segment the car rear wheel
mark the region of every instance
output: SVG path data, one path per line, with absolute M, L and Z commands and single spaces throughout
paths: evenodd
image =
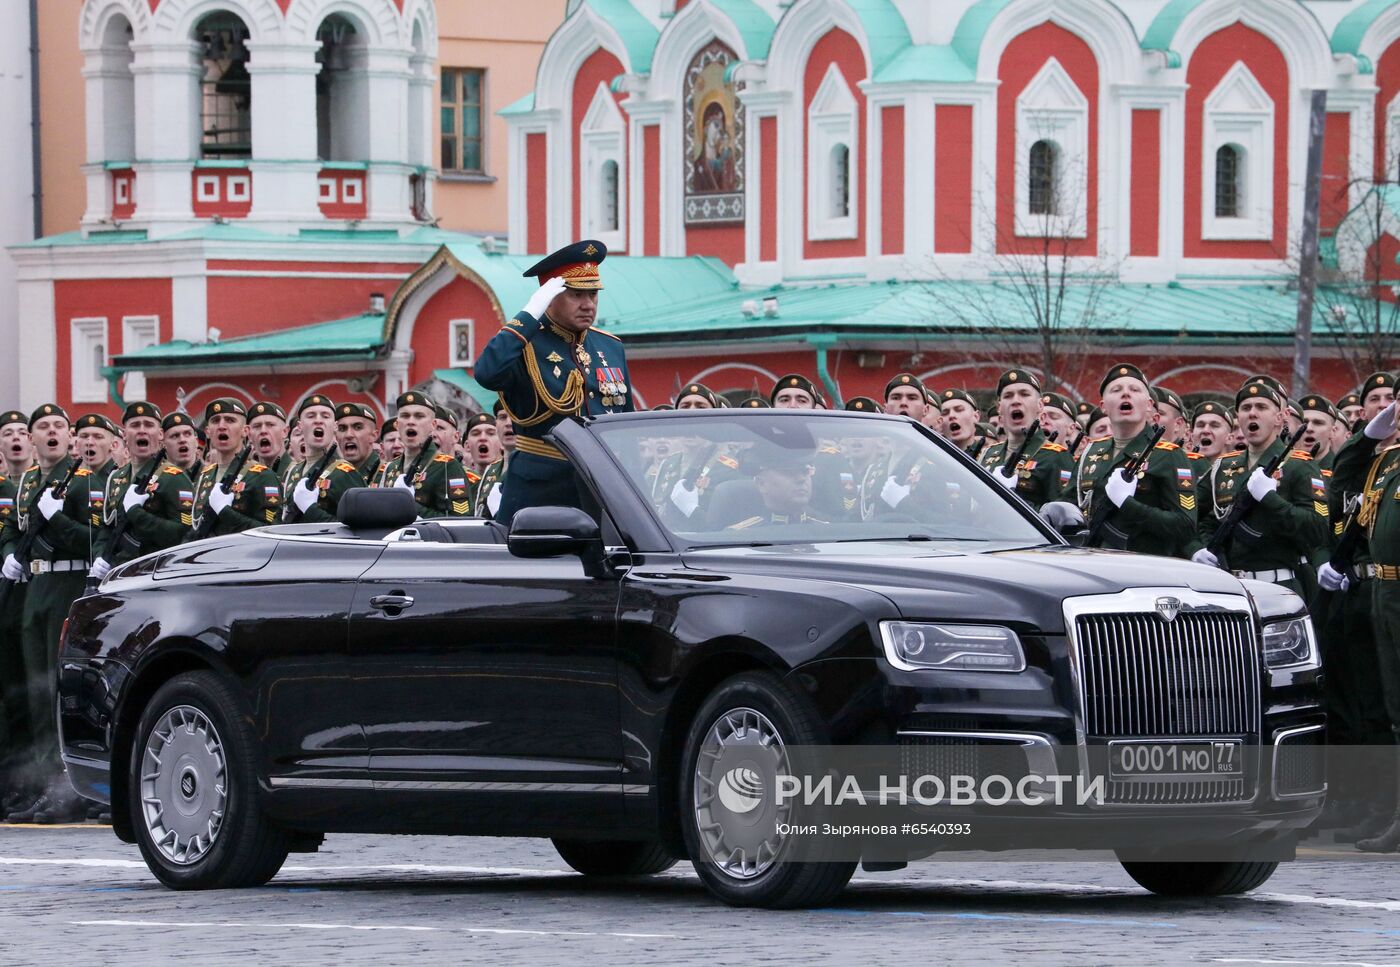
M 259 886 L 273 877 L 284 863 L 290 846 L 286 833 L 269 823 L 258 805 L 256 739 L 231 690 L 212 672 L 193 672 L 177 676 L 160 687 L 144 709 L 137 726 L 129 776 L 129 810 L 137 841 L 149 869 L 167 886 L 176 889 L 214 889 Z
M 738 675 L 720 684 L 695 715 L 685 745 L 679 803 L 683 838 L 698 875 L 712 893 L 730 905 L 798 909 L 828 903 L 844 889 L 854 871 L 856 863 L 821 854 L 806 854 L 802 861 L 791 859 L 795 841 L 778 830 L 800 821 L 794 804 L 773 802 L 774 776 L 789 771 L 788 747 L 824 744 L 829 739 L 812 704 L 772 674 L 756 672 Z
M 670 868 L 677 861 L 656 841 L 588 841 L 554 838 L 553 842 L 558 853 L 571 868 L 582 874 L 592 876 L 626 876 L 658 874 Z
M 1269 879 L 1278 867 L 1279 862 L 1150 862 L 1122 861 L 1123 868 L 1135 882 L 1154 893 L 1167 896 L 1220 896 L 1244 893 L 1259 887 Z

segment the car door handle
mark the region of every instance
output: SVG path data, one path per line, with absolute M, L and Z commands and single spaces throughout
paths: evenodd
M 387 594 L 372 596 L 369 603 L 376 610 L 395 611 L 412 607 L 414 603 L 414 598 L 403 594 Z

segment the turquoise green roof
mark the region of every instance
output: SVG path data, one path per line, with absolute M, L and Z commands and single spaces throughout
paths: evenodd
M 461 369 L 449 369 L 436 369 L 432 375 L 437 379 L 454 386 L 463 391 L 480 405 L 485 412 L 489 412 L 491 407 L 498 399 L 498 393 L 487 389 Z
M 296 236 L 266 231 L 235 220 L 220 224 L 212 221 L 199 222 L 189 229 L 155 239 L 150 239 L 146 230 L 123 230 L 93 231 L 86 236 L 80 231 L 67 232 L 16 245 L 15 248 L 38 248 L 89 245 L 177 242 L 205 240 L 209 241 L 246 242 L 276 244 L 351 242 L 377 246 L 430 246 L 477 239 L 476 235 L 423 226 L 403 234 L 391 229 L 303 229 Z
M 1162 52 L 1167 56 L 1169 67 L 1181 67 L 1181 57 L 1174 47 L 1180 26 L 1191 13 L 1210 0 L 1171 0 L 1160 10 L 1142 37 L 1141 44 L 1142 49 Z M 1294 3 L 1316 21 L 1316 17 L 1311 10 L 1296 0 L 1268 0 L 1272 3 Z M 1380 0 L 1383 4 L 1393 0 Z M 1322 29 L 1319 22 L 1318 29 Z
M 956 83 L 974 81 L 976 76 L 974 69 L 966 64 L 951 45 L 912 45 L 905 48 L 874 77 L 876 83 L 929 82 Z
M 762 61 L 767 59 L 775 23 L 769 15 L 752 0 L 711 0 L 711 5 L 732 21 L 743 39 L 745 50 L 737 52 L 741 59 Z
M 33 248 L 51 248 L 84 245 L 125 244 L 147 241 L 147 234 L 146 230 L 114 230 L 110 231 L 91 232 L 87 237 L 82 231 L 65 232 L 13 245 L 16 249 Z
M 180 367 L 299 361 L 337 361 L 372 358 L 381 343 L 383 315 L 375 313 L 210 343 L 193 343 L 183 340 L 176 340 L 115 357 L 111 369 L 117 372 L 157 369 L 163 367 Z
M 1346 15 L 1339 23 L 1331 36 L 1331 49 L 1334 54 L 1351 54 L 1357 58 L 1359 71 L 1364 74 L 1374 73 L 1374 66 L 1369 59 L 1360 53 L 1361 44 L 1370 28 L 1381 14 L 1395 5 L 1395 0 L 1369 0 Z
M 651 72 L 652 58 L 659 35 L 658 29 L 627 0 L 582 0 L 615 29 L 627 51 L 629 63 L 628 69 L 635 73 L 645 74 Z
M 499 110 L 497 114 L 501 116 L 506 116 L 529 113 L 534 110 L 535 95 L 531 92 Z
M 880 74 L 903 49 L 911 45 L 912 40 L 904 17 L 890 0 L 845 0 L 859 20 L 866 38 L 871 60 L 869 67 L 872 78 Z
M 982 43 L 987 31 L 994 20 L 1013 0 L 978 0 L 960 19 L 955 31 L 951 46 L 963 62 L 975 72 L 978 66 Z

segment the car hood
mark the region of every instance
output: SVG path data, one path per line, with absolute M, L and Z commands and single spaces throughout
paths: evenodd
M 858 586 L 887 596 L 905 617 L 1026 623 L 1050 634 L 1064 634 L 1063 600 L 1070 597 L 1116 593 L 1132 587 L 1188 588 L 1203 593 L 1244 594 L 1243 584 L 1224 571 L 1176 559 L 1063 546 L 966 552 L 941 543 L 897 542 L 792 545 L 696 550 L 684 554 L 686 567 L 735 575 L 772 576 Z

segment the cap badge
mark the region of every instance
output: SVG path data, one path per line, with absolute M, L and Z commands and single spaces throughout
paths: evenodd
M 598 249 L 591 243 L 583 250 L 583 254 L 590 257 L 598 253 Z

